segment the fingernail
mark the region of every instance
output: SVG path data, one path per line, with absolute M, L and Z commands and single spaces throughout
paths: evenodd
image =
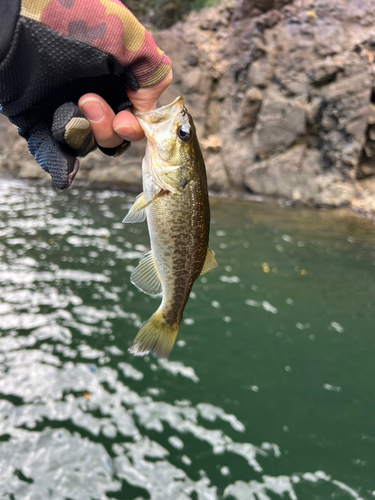
M 102 105 L 98 100 L 92 99 L 88 99 L 84 101 L 83 101 L 80 106 L 82 110 L 88 119 L 90 121 L 94 122 L 98 122 L 102 120 L 104 116 L 104 110 Z
M 139 131 L 137 131 L 135 127 L 131 125 L 123 126 L 124 125 L 119 125 L 114 129 L 117 134 L 126 139 L 130 140 L 134 140 L 134 138 L 139 136 Z

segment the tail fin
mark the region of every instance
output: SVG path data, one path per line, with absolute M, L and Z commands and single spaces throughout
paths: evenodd
M 150 352 L 154 352 L 158 358 L 167 358 L 172 350 L 180 325 L 181 321 L 173 325 L 166 323 L 160 311 L 156 311 L 150 319 L 145 323 L 136 336 L 128 350 L 129 353 L 138 356 L 144 356 Z

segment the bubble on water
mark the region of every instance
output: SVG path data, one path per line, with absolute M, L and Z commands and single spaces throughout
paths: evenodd
M 274 314 L 277 314 L 278 312 L 277 308 L 273 306 L 267 301 L 263 301 L 262 304 L 264 310 L 268 312 L 270 312 Z
M 123 362 L 117 364 L 118 367 L 122 372 L 126 378 L 130 378 L 134 380 L 142 380 L 144 377 L 143 373 L 134 368 L 133 366 L 127 363 Z
M 234 415 L 225 413 L 223 409 L 219 407 L 216 407 L 210 404 L 206 403 L 199 403 L 197 406 L 198 411 L 202 417 L 210 421 L 214 421 L 218 418 L 229 423 L 233 429 L 239 432 L 245 432 L 245 427 Z
M 147 391 L 151 396 L 159 396 L 161 394 L 161 390 L 157 388 L 148 388 Z
M 114 345 L 110 345 L 112 346 L 107 346 L 106 345 L 105 350 L 113 356 L 123 356 L 124 354 L 124 352 L 116 346 Z
M 323 388 L 326 390 L 334 392 L 341 392 L 342 388 L 339 386 L 335 386 L 327 383 L 323 385 Z
M 212 301 L 211 303 L 212 307 L 216 308 L 220 308 L 220 303 L 217 301 Z
M 226 276 L 224 275 L 219 277 L 220 281 L 227 283 L 238 283 L 240 282 L 240 278 L 237 276 Z
M 250 299 L 246 299 L 248 300 L 245 300 L 245 304 L 246 304 L 252 307 L 261 307 L 261 302 Z
M 287 366 L 284 367 L 284 370 L 289 373 L 290 371 L 291 373 L 291 367 L 287 365 Z
M 363 498 L 354 490 L 345 484 L 340 481 L 334 480 L 330 481 L 344 491 L 350 494 L 351 496 L 357 500 L 363 500 Z
M 195 322 L 193 318 L 186 318 L 182 321 L 184 321 L 184 324 L 189 325 L 193 325 Z
M 262 498 L 262 500 L 270 500 L 271 497 L 266 493 L 268 492 L 271 496 L 277 495 L 284 498 L 286 495 L 291 500 L 297 500 L 297 496 L 293 488 L 291 479 L 287 476 L 283 476 L 273 477 L 264 475 L 261 483 L 256 480 L 252 480 L 248 483 L 236 480 L 235 483 L 226 487 L 224 491 L 224 497 L 229 496 L 233 496 L 236 500 L 245 499 L 254 500 L 258 498 Z
M 227 235 L 227 232 L 223 230 L 217 230 L 216 232 L 216 236 L 221 237 L 223 237 Z
M 177 346 L 181 347 L 185 347 L 186 345 L 186 341 L 182 340 L 179 340 L 176 342 Z
M 228 476 L 230 474 L 230 470 L 227 466 L 223 466 L 220 470 L 221 474 L 224 476 Z
M 274 456 L 277 458 L 278 458 L 282 455 L 281 454 L 279 446 L 273 443 L 265 442 L 263 442 L 261 446 L 262 449 L 268 452 L 269 451 L 273 451 Z
M 185 465 L 190 466 L 192 463 L 191 459 L 188 456 L 184 455 L 181 458 L 181 460 Z
M 199 378 L 195 373 L 194 368 L 185 366 L 182 362 L 174 361 L 162 360 L 158 360 L 160 367 L 169 372 L 175 376 L 180 375 L 197 383 L 199 382 Z
M 231 317 L 227 316 L 225 316 L 224 318 L 223 316 L 223 321 L 227 323 L 230 323 L 232 321 Z
M 171 436 L 168 438 L 168 442 L 175 448 L 179 450 L 183 449 L 184 448 L 184 444 L 182 440 L 179 437 L 175 436 Z
M 147 247 L 141 244 L 136 244 L 135 246 L 134 244 L 134 249 L 141 252 L 146 252 L 148 250 Z
M 292 237 L 291 237 L 288 235 L 285 234 L 281 236 L 282 239 L 287 242 L 292 243 L 293 241 Z
M 338 322 L 334 321 L 330 323 L 330 327 L 337 331 L 339 333 L 343 333 L 344 331 L 344 329 Z

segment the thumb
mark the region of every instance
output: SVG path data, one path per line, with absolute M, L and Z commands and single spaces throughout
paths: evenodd
M 64 146 L 62 145 L 52 137 L 47 125 L 43 125 L 32 133 L 28 141 L 28 146 L 29 150 L 39 164 L 46 172 L 50 174 L 53 183 L 56 188 L 62 190 L 69 187 L 78 171 L 79 167 L 79 162 L 77 158 L 64 149 Z
M 161 81 L 151 87 L 145 88 L 141 88 L 137 91 L 127 90 L 127 94 L 134 108 L 139 111 L 148 111 L 156 108 L 156 103 L 160 96 L 172 82 L 173 74 L 171 70 Z

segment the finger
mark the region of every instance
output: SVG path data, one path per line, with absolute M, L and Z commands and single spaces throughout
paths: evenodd
M 148 111 L 156 108 L 156 103 L 160 96 L 166 89 L 172 81 L 173 75 L 171 70 L 160 82 L 155 85 L 151 87 L 146 88 L 142 88 L 136 91 L 133 91 L 129 89 L 127 90 L 127 94 L 135 109 L 141 111 Z
M 81 97 L 78 103 L 78 105 L 90 123 L 90 125 L 96 141 L 101 147 L 108 148 L 113 148 L 118 146 L 123 142 L 123 138 L 116 133 L 113 128 L 113 121 L 115 117 L 115 113 L 103 98 L 96 94 L 89 93 Z
M 144 137 L 144 133 L 138 121 L 135 117 L 131 112 L 125 110 L 118 113 L 115 118 L 113 122 L 113 128 L 118 135 L 125 139 L 129 141 L 136 141 L 140 140 Z

